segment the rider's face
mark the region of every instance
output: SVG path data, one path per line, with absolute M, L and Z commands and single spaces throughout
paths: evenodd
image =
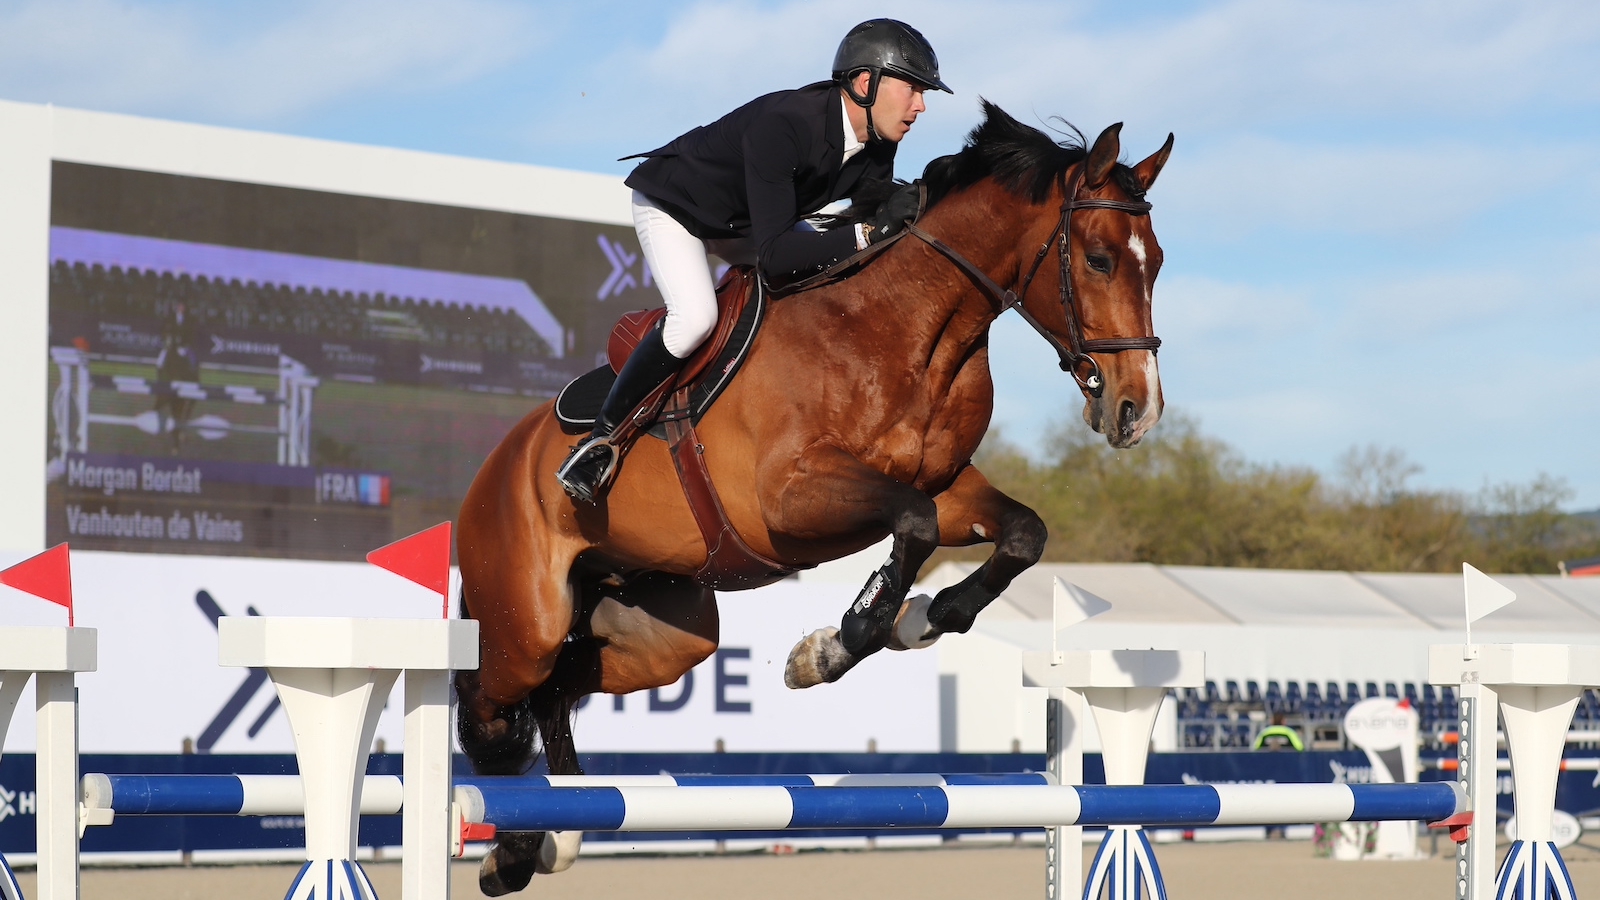
M 886 74 L 881 79 L 875 103 L 872 109 L 872 118 L 875 129 L 884 140 L 896 143 L 903 139 L 920 113 L 926 110 L 923 87 Z
M 926 109 L 923 97 L 924 88 L 886 73 L 881 78 L 872 114 L 872 123 L 879 136 L 885 140 L 897 143 L 904 137 L 919 114 Z M 865 109 L 847 102 L 847 112 L 860 140 L 867 140 Z M 860 72 L 851 85 L 855 96 L 864 96 L 868 90 L 870 75 L 866 72 Z

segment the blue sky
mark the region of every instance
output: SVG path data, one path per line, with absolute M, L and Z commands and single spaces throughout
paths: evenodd
M 1141 159 L 1173 130 L 1177 150 L 1150 199 L 1167 262 L 1154 299 L 1167 401 L 1253 460 L 1311 465 L 1327 472 L 1350 446 L 1396 447 L 1424 469 L 1414 484 L 1474 491 L 1488 482 L 1526 481 L 1543 472 L 1568 481 L 1574 509 L 1600 507 L 1600 351 L 1600 5 L 1592 2 L 1293 2 L 1266 0 L 1132 4 L 1109 2 L 603 2 L 552 4 L 492 0 L 229 3 L 0 0 L 0 97 L 609 173 L 628 171 L 616 157 L 655 146 L 759 93 L 825 77 L 837 39 L 855 21 L 885 14 L 912 21 L 933 41 L 956 97 L 937 96 L 900 151 L 902 176 L 958 146 L 984 95 L 1029 122 L 1060 114 L 1090 134 L 1121 120 L 1126 154 Z M 1079 406 L 1048 350 L 1014 318 L 996 326 L 997 422 L 1012 441 L 1032 445 Z

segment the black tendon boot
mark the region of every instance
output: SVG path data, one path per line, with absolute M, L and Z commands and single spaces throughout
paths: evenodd
M 663 341 L 661 324 L 657 326 L 643 337 L 622 368 L 602 406 L 591 435 L 574 447 L 556 475 L 566 493 L 578 501 L 595 503 L 615 475 L 620 453 L 610 440 L 613 432 L 651 392 L 680 370 L 685 362 L 668 351 Z

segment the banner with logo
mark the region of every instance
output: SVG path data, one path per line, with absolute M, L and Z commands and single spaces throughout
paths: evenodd
M 91 753 L 179 753 L 186 745 L 198 753 L 293 753 L 293 738 L 266 672 L 217 666 L 217 619 L 222 615 L 438 617 L 440 596 L 371 565 L 361 564 L 91 552 L 72 553 L 77 624 L 98 629 L 99 671 L 80 675 L 82 750 Z M 728 751 L 865 751 L 870 744 L 887 753 L 938 749 L 938 677 L 935 651 L 880 652 L 835 684 L 791 692 L 781 680 L 789 647 L 814 628 L 835 624 L 856 593 L 851 586 L 786 583 L 721 597 L 721 648 L 674 685 L 622 697 L 594 696 L 578 714 L 575 727 L 579 749 L 585 752 L 712 752 L 720 741 Z M 8 624 L 65 624 L 65 610 L 0 586 L 0 620 Z M 398 686 L 382 716 L 376 736 L 392 751 L 402 746 L 403 725 Z M 13 721 L 5 748 L 26 751 L 33 747 L 32 701 L 25 696 Z M 20 560 L 21 554 L 0 554 L 0 568 Z

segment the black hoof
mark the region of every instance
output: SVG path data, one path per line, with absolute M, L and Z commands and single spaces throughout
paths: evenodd
M 525 890 L 536 872 L 538 853 L 545 836 L 544 832 L 508 832 L 499 835 L 480 865 L 479 880 L 480 892 L 489 897 L 503 896 Z

